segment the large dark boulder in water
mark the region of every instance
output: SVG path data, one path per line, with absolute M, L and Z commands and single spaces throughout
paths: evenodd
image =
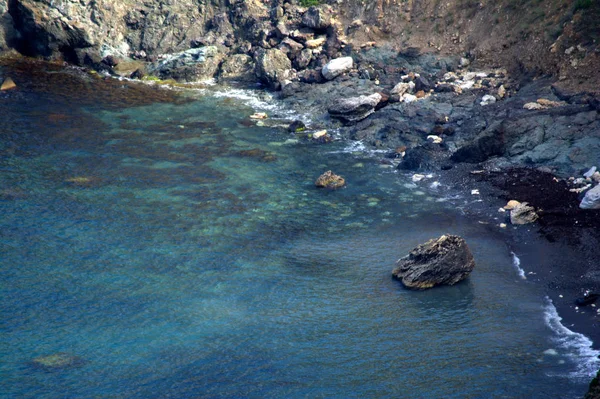
M 437 239 L 432 239 L 427 242 L 416 247 L 406 256 L 398 260 L 392 273 L 395 278 L 400 280 L 406 287 L 416 289 L 425 289 L 440 285 L 452 285 L 466 278 L 474 268 L 475 264 L 473 256 L 463 238 L 452 235 L 444 235 Z

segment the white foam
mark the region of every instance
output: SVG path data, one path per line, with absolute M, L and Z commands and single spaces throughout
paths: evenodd
M 574 332 L 569 329 L 561 323 L 562 319 L 558 314 L 555 306 L 550 298 L 546 297 L 546 303 L 544 307 L 544 316 L 547 326 L 553 331 L 554 335 L 553 340 L 559 353 L 563 355 L 576 365 L 576 369 L 566 376 L 586 381 L 596 374 L 600 366 L 599 351 L 592 348 L 593 343 L 589 338 L 582 334 Z
M 518 275 L 523 279 L 526 279 L 525 271 L 520 267 L 520 258 L 513 252 L 511 252 L 513 261 L 513 265 L 517 270 Z
M 234 98 L 240 100 L 249 106 L 257 110 L 277 111 L 281 114 L 294 114 L 293 110 L 287 110 L 281 106 L 281 103 L 274 99 L 265 99 L 258 95 L 264 93 L 252 90 L 232 88 L 225 88 L 211 91 L 212 95 L 217 98 L 221 97 Z

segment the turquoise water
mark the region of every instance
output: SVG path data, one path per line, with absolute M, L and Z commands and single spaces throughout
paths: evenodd
M 0 270 L 2 295 L 0 301 L 0 397 L 5 398 L 443 398 L 575 398 L 585 393 L 591 368 L 589 342 L 562 326 L 540 287 L 518 276 L 509 247 L 487 226 L 465 218 L 441 190 L 418 188 L 408 177 L 380 165 L 376 156 L 354 151 L 358 145 L 340 141 L 321 146 L 299 141 L 281 129 L 258 126 L 247 117 L 263 107 L 272 115 L 284 113 L 247 92 L 226 92 L 221 88 L 167 95 L 152 91 L 120 101 L 132 91 L 126 83 L 95 81 L 75 71 L 53 71 L 67 87 L 57 85 L 50 74 L 29 75 L 20 69 L 18 77 L 31 79 L 17 91 L 0 93 L 0 108 L 6 122 L 0 129 Z M 447 232 L 464 236 L 473 252 L 478 266 L 469 279 L 457 285 L 421 292 L 407 291 L 390 278 L 394 262 L 418 244 Z M 50 371 L 32 367 L 33 358 L 64 352 L 83 359 L 83 364 Z M 329 168 L 347 178 L 347 188 L 335 191 L 316 190 L 313 180 Z

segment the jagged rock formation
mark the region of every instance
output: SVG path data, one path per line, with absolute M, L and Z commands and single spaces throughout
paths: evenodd
M 474 259 L 464 239 L 453 235 L 444 235 L 437 239 L 433 239 L 415 248 L 405 257 L 397 261 L 396 266 L 392 273 L 395 278 L 401 280 L 406 287 L 417 289 L 425 289 L 440 285 L 453 285 L 467 277 L 475 267 Z

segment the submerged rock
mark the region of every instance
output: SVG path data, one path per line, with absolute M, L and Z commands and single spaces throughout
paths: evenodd
M 453 285 L 467 277 L 475 267 L 474 258 L 464 239 L 454 235 L 444 235 L 437 239 L 432 239 L 427 242 L 416 247 L 406 256 L 398 260 L 392 273 L 395 278 L 400 280 L 405 287 L 417 289 L 425 289 L 440 285 Z
M 340 119 L 345 122 L 356 122 L 364 119 L 375 111 L 375 107 L 378 105 L 382 98 L 382 97 L 379 93 L 375 93 L 368 96 L 363 96 L 341 99 L 329 107 L 328 111 L 331 116 L 335 118 Z
M 66 353 L 61 352 L 53 354 L 44 356 L 36 357 L 31 361 L 31 365 L 36 368 L 46 371 L 57 371 L 66 369 L 70 368 L 79 367 L 85 364 L 85 361 L 81 358 L 77 356 Z
M 321 188 L 326 188 L 335 189 L 343 187 L 345 184 L 345 179 L 342 177 L 333 173 L 331 170 L 329 170 L 322 174 L 315 182 L 315 186 Z

